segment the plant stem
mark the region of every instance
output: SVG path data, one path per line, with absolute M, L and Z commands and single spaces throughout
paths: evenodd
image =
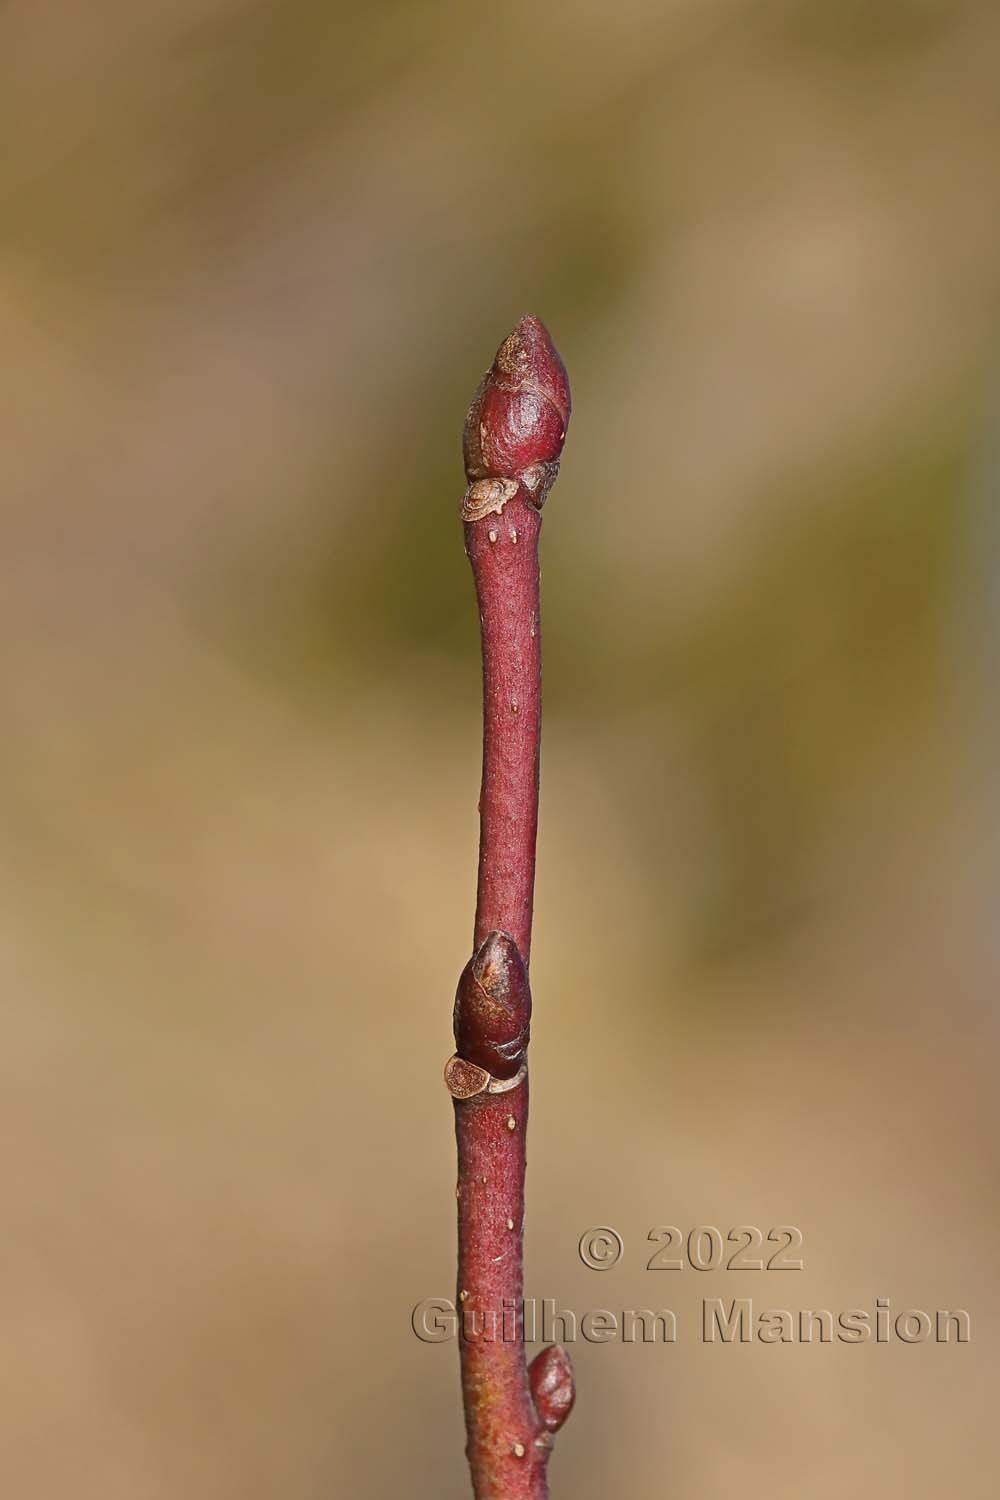
M 528 984 L 537 826 L 541 691 L 538 544 L 542 506 L 556 474 L 571 405 L 565 370 L 543 324 L 526 316 L 505 340 L 473 400 L 465 427 L 466 495 L 461 509 L 480 611 L 484 694 L 484 740 L 478 885 L 473 955 L 460 978 L 455 1006 L 456 1053 L 445 1072 L 454 1099 L 458 1150 L 458 1290 L 462 1327 L 460 1343 L 468 1454 L 476 1500 L 545 1500 L 552 1435 L 572 1409 L 573 1385 L 569 1358 L 559 1346 L 544 1349 L 528 1368 L 523 1343 L 523 1210 L 528 1093 L 527 1060 L 531 998 Z

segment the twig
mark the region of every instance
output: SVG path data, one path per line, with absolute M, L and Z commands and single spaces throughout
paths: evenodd
M 569 1355 L 559 1346 L 548 1347 L 527 1367 L 523 1339 L 523 1234 L 525 1147 L 528 1104 L 527 1055 L 531 1001 L 528 979 L 537 827 L 541 686 L 538 545 L 542 506 L 555 478 L 571 407 L 567 374 L 546 330 L 537 319 L 526 316 L 502 344 L 468 411 L 463 445 L 469 485 L 462 505 L 466 550 L 472 565 L 480 611 L 484 690 L 484 745 L 480 816 L 480 850 L 474 952 L 459 981 L 454 1017 L 456 1052 L 445 1072 L 454 1099 L 458 1150 L 458 1290 L 462 1329 L 460 1345 L 469 1460 L 476 1500 L 544 1500 L 553 1435 L 568 1415 L 575 1397 Z

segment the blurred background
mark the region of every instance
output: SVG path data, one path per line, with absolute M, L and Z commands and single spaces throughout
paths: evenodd
M 472 938 L 479 752 L 479 638 L 458 516 L 464 408 L 500 340 L 525 310 L 545 318 L 570 369 L 575 417 L 543 532 L 546 711 L 536 926 L 527 1290 L 574 1309 L 672 1306 L 681 1328 L 676 1346 L 575 1345 L 579 1402 L 552 1461 L 555 1496 L 994 1496 L 997 1185 L 994 684 L 997 670 L 1000 12 L 992 0 L 639 0 L 477 8 L 431 0 L 353 8 L 311 0 L 97 0 L 86 6 L 10 0 L 0 8 L 3 545 L 0 572 L 3 1235 L 2 1486 L 12 1494 L 102 1500 L 265 1500 L 467 1495 L 455 1345 L 421 1345 L 409 1328 L 413 1304 L 454 1289 L 453 1113 L 442 1084 L 454 983 Z M 752 1296 L 756 1307 L 968 1308 L 971 1344 L 704 1347 L 696 1313 L 703 1296 Z M 654 1225 L 799 1225 L 806 1270 L 793 1274 L 646 1272 Z M 593 1223 L 623 1234 L 624 1259 L 603 1276 L 581 1265 L 575 1245 Z

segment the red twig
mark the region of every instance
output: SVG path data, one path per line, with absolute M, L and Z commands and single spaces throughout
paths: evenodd
M 528 1368 L 524 1355 L 522 1242 L 528 1089 L 527 1054 L 531 1000 L 528 982 L 537 824 L 541 690 L 538 545 L 542 506 L 556 475 L 571 404 L 565 369 L 542 323 L 526 316 L 505 340 L 473 400 L 465 427 L 466 494 L 461 508 L 480 610 L 484 692 L 484 741 L 478 890 L 473 955 L 460 978 L 455 1006 L 456 1053 L 445 1072 L 455 1102 L 458 1167 L 459 1307 L 462 1321 L 461 1360 L 469 1458 L 476 1500 L 544 1500 L 552 1436 L 572 1409 L 573 1381 L 568 1355 L 558 1345 L 544 1349 Z

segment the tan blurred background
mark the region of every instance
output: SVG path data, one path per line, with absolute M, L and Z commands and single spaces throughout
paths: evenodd
M 996 1494 L 996 940 L 991 931 L 996 515 L 1000 255 L 1000 10 L 992 0 L 629 0 L 474 8 L 432 0 L 364 8 L 297 0 L 95 0 L 89 5 L 11 0 L 0 8 L 4 534 L 0 577 L 3 815 L 3 1327 L 0 1488 L 32 1500 L 268 1500 L 466 1495 L 455 1346 L 422 1346 L 408 1326 L 414 1302 L 453 1290 L 452 1112 L 441 1083 L 454 981 L 471 939 L 479 747 L 477 625 L 457 517 L 463 409 L 500 338 L 524 310 L 546 318 L 571 370 L 576 414 L 543 534 L 546 678 L 528 1249 L 528 1290 L 575 1309 L 673 1306 L 682 1330 L 674 1348 L 576 1344 L 579 1402 L 552 1464 L 556 1496 L 991 1497 Z M 700 1298 L 741 1295 L 761 1306 L 969 1308 L 968 1346 L 705 1347 L 695 1335 Z M 651 1226 L 801 1225 L 807 1269 L 795 1274 L 647 1273 Z M 617 1226 L 626 1256 L 604 1276 L 581 1266 L 575 1243 L 590 1224 Z

